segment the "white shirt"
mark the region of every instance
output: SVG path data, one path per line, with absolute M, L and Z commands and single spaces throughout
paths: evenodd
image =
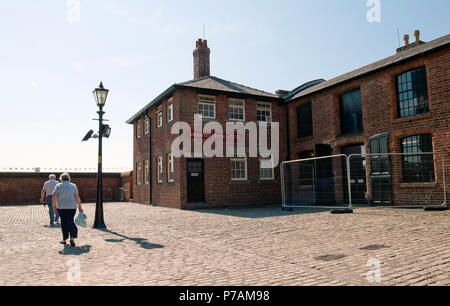
M 48 181 L 44 184 L 43 190 L 47 191 L 46 192 L 46 196 L 52 196 L 54 193 L 55 188 L 58 183 L 56 180 L 53 179 Z

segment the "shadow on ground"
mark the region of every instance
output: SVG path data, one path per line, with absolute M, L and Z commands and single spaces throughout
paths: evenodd
M 61 228 L 61 225 L 59 224 L 55 224 L 53 225 L 46 225 L 42 227 L 50 229 L 57 228 Z
M 88 245 L 77 247 L 72 247 L 69 245 L 64 245 L 64 249 L 58 253 L 61 255 L 67 255 L 76 256 L 84 254 L 89 253 L 92 247 L 93 246 Z
M 132 241 L 136 243 L 141 247 L 144 249 L 148 250 L 153 249 L 164 248 L 164 246 L 158 244 L 154 244 L 147 242 L 147 239 L 139 238 L 131 238 L 129 237 L 116 232 L 111 231 L 106 229 L 107 230 L 102 230 L 103 232 L 120 237 L 121 239 L 105 239 L 106 242 L 115 243 L 120 243 L 126 240 Z
M 267 205 L 265 206 L 257 206 L 237 207 L 217 209 L 204 209 L 192 210 L 199 213 L 214 214 L 244 218 L 249 218 L 253 219 L 262 218 L 268 218 L 284 216 L 310 214 L 328 212 L 332 209 L 319 208 L 296 208 L 291 211 L 281 211 L 281 205 Z

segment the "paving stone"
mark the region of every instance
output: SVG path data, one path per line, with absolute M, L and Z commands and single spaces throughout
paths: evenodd
M 95 207 L 92 203 L 84 205 L 88 220 L 88 229 L 79 228 L 78 248 L 65 247 L 58 244 L 61 238 L 60 227 L 48 227 L 48 210 L 42 206 L 12 206 L 0 207 L 0 256 L 2 260 L 0 267 L 0 285 L 192 285 L 196 286 L 215 285 L 327 285 L 338 286 L 361 285 L 381 285 L 368 281 L 377 262 L 382 285 L 449 285 L 450 257 L 450 243 L 448 227 L 449 212 L 425 212 L 416 210 L 370 209 L 357 209 L 353 215 L 332 215 L 328 212 L 318 213 L 306 213 L 299 210 L 292 213 L 281 213 L 279 207 L 192 211 L 186 211 L 128 203 L 105 203 L 104 207 L 107 232 L 92 229 Z M 385 249 L 373 246 L 390 246 Z

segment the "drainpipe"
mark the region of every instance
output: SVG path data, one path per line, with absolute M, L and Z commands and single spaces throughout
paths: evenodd
M 149 203 L 151 206 L 153 202 L 152 197 L 152 172 L 153 174 L 152 167 L 153 163 L 152 156 L 152 122 L 151 118 L 148 114 L 148 111 L 145 112 L 147 119 L 148 117 L 149 123 L 149 175 Z
M 289 113 L 289 103 L 283 102 L 286 108 L 286 131 L 285 136 L 286 134 L 286 139 L 287 153 L 286 158 L 288 161 L 291 160 L 291 154 L 290 149 L 291 151 L 290 144 L 290 138 Z

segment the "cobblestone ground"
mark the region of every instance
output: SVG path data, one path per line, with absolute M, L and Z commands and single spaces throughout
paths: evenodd
M 100 231 L 89 228 L 93 223 L 94 205 L 85 205 L 89 225 L 87 229 L 80 229 L 78 247 L 73 248 L 57 244 L 61 238 L 59 227 L 49 228 L 47 209 L 41 206 L 0 207 L 0 285 L 245 285 L 450 285 L 450 249 L 449 212 L 424 212 L 419 210 L 369 209 L 356 210 L 354 215 L 332 215 L 328 212 L 281 212 L 279 207 L 221 210 L 185 211 L 127 203 L 109 203 L 104 205 L 108 231 Z M 373 284 L 368 280 L 382 281 Z

